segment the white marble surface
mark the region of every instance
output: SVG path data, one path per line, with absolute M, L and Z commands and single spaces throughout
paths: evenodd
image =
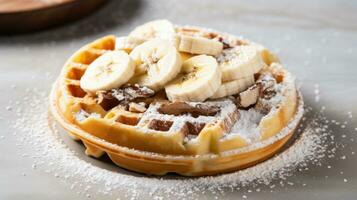
M 297 76 L 307 104 L 315 108 L 326 105 L 328 117 L 344 120 L 349 111 L 357 116 L 357 22 L 357 1 L 342 0 L 270 1 L 231 1 L 227 0 L 213 1 L 182 0 L 170 1 L 162 0 L 150 1 L 129 0 L 125 1 L 112 1 L 102 9 L 85 19 L 53 29 L 31 34 L 14 36 L 0 36 L 0 91 L 2 95 L 0 99 L 0 135 L 5 137 L 0 142 L 0 199 L 31 199 L 35 200 L 50 199 L 89 199 L 82 195 L 77 195 L 75 190 L 70 190 L 68 184 L 59 181 L 53 176 L 31 168 L 31 158 L 21 156 L 24 152 L 15 145 L 16 138 L 10 133 L 9 124 L 15 120 L 12 112 L 5 109 L 10 105 L 29 87 L 49 91 L 51 83 L 59 72 L 63 63 L 73 52 L 84 44 L 106 34 L 124 35 L 137 25 L 153 19 L 166 18 L 178 24 L 187 24 L 208 27 L 222 31 L 245 36 L 247 38 L 265 45 L 277 53 L 287 68 Z M 339 143 L 348 146 L 336 155 L 349 155 L 346 160 L 331 159 L 325 164 L 332 165 L 333 169 L 311 167 L 307 172 L 298 172 L 291 177 L 291 181 L 307 183 L 307 187 L 295 186 L 264 192 L 249 194 L 249 199 L 355 199 L 357 195 L 357 157 L 349 154 L 357 149 L 357 133 L 354 129 L 357 125 L 356 117 L 351 120 L 343 134 L 355 141 L 344 140 L 339 136 L 343 133 L 338 131 L 333 132 Z M 238 199 L 243 196 L 238 192 L 225 194 L 221 199 Z M 68 146 L 81 153 L 83 148 L 78 144 L 66 139 Z M 314 86 L 319 85 L 321 99 L 317 104 L 314 100 Z M 99 161 L 85 157 L 80 153 L 84 160 L 101 165 Z M 91 199 L 110 199 L 114 197 L 98 195 Z M 348 177 L 348 184 L 343 181 L 344 177 Z M 203 199 L 210 199 L 210 196 L 202 196 Z M 10 86 L 16 85 L 15 89 Z

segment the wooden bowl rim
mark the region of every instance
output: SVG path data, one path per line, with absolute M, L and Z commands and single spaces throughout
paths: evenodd
M 66 6 L 70 4 L 73 4 L 81 1 L 86 2 L 82 0 L 64 0 L 64 1 L 46 5 L 45 3 L 43 6 L 34 7 L 30 8 L 26 8 L 15 11 L 1 11 L 0 9 L 0 16 L 5 15 L 14 15 L 27 13 L 36 12 L 52 9 L 56 9 L 61 7 Z M 98 1 L 102 1 L 104 0 L 100 0 Z

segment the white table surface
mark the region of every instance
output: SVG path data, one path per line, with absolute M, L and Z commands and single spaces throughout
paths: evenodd
M 297 76 L 307 104 L 315 108 L 326 106 L 328 116 L 335 119 L 345 120 L 347 111 L 357 115 L 357 1 L 346 0 L 266 1 L 233 1 L 225 0 L 215 1 L 179 0 L 173 1 L 159 0 L 153 1 L 128 0 L 124 1 L 112 1 L 97 12 L 79 21 L 56 28 L 26 35 L 8 36 L 0 36 L 0 94 L 0 136 L 5 136 L 0 142 L 0 199 L 27 199 L 31 200 L 54 199 L 89 199 L 85 196 L 77 194 L 75 190 L 70 190 L 68 185 L 41 170 L 32 170 L 31 165 L 31 158 L 21 156 L 22 150 L 17 148 L 15 136 L 11 134 L 9 124 L 15 120 L 13 114 L 5 108 L 19 97 L 28 88 L 35 87 L 49 92 L 51 84 L 60 70 L 65 60 L 77 49 L 88 42 L 107 34 L 125 35 L 135 26 L 153 19 L 166 18 L 177 24 L 186 24 L 207 27 L 234 34 L 242 35 L 247 38 L 265 45 L 277 53 L 288 69 Z M 329 159 L 327 164 L 334 166 L 334 171 L 323 167 L 313 168 L 305 172 L 297 172 L 290 178 L 295 181 L 300 180 L 308 183 L 308 187 L 293 186 L 279 189 L 271 193 L 251 193 L 248 199 L 357 199 L 357 156 L 348 156 L 346 160 L 336 159 Z M 341 139 L 342 132 L 334 131 L 338 142 L 344 144 L 349 148 L 340 149 L 337 155 L 350 155 L 351 151 L 357 150 L 357 133 L 354 129 L 357 125 L 357 120 L 354 117 L 342 133 L 355 141 L 346 141 Z M 101 165 L 99 161 L 84 156 L 81 145 L 65 138 L 65 142 L 87 161 Z M 314 86 L 319 85 L 321 99 L 317 104 L 314 100 Z M 233 192 L 219 198 L 239 199 L 242 195 L 237 192 Z M 113 197 L 98 194 L 91 199 L 116 199 Z M 348 176 L 348 184 L 342 180 Z M 210 199 L 210 196 L 201 196 L 205 199 Z M 17 85 L 15 90 L 11 85 Z M 339 172 L 344 171 L 343 177 Z

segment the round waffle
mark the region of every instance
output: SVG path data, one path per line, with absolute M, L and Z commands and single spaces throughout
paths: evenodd
M 95 157 L 99 157 L 106 153 L 115 164 L 127 169 L 148 174 L 162 175 L 172 172 L 187 176 L 193 176 L 210 175 L 237 170 L 251 166 L 268 158 L 273 155 L 289 140 L 298 124 L 303 112 L 303 101 L 295 86 L 295 81 L 292 75 L 281 66 L 277 57 L 262 46 L 230 35 L 200 28 L 179 26 L 175 28 L 177 34 L 203 37 L 220 41 L 225 45 L 234 46 L 255 45 L 259 50 L 260 54 L 266 65 L 255 76 L 256 81 L 264 75 L 270 75 L 276 85 L 273 97 L 259 101 L 252 107 L 241 109 L 232 101 L 233 96 L 202 102 L 208 106 L 218 107 L 219 111 L 213 116 L 202 116 L 172 115 L 159 112 L 160 106 L 168 101 L 163 93 L 159 91 L 153 96 L 141 99 L 149 104 L 144 112 L 136 112 L 130 111 L 111 101 L 98 101 L 98 97 L 83 90 L 80 86 L 80 80 L 87 68 L 96 58 L 109 51 L 114 51 L 116 38 L 112 35 L 101 38 L 83 47 L 73 54 L 65 64 L 61 73 L 54 85 L 50 97 L 50 110 L 54 117 L 68 132 L 74 139 L 81 140 L 86 148 L 86 154 Z M 186 102 L 190 105 L 195 105 L 198 103 Z

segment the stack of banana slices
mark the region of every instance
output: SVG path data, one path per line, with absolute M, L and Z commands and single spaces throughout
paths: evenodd
M 50 109 L 54 117 L 73 138 L 83 141 L 87 155 L 98 157 L 106 153 L 114 163 L 124 168 L 148 174 L 162 175 L 172 172 L 188 176 L 212 175 L 233 171 L 251 166 L 272 156 L 290 139 L 303 114 L 303 101 L 295 85 L 295 78 L 279 62 L 278 58 L 263 46 L 235 36 L 199 27 L 177 26 L 166 20 L 155 20 L 137 27 L 126 36 L 118 37 L 111 35 L 98 39 L 84 46 L 74 53 L 66 62 L 59 77 L 53 87 L 50 97 Z
M 167 98 L 171 101 L 181 101 L 202 102 L 208 99 L 215 99 L 237 94 L 245 90 L 254 84 L 254 75 L 264 67 L 265 63 L 261 55 L 261 51 L 255 45 L 240 45 L 225 47 L 224 43 L 219 40 L 185 34 L 178 34 L 173 24 L 166 20 L 156 20 L 137 27 L 127 36 L 117 38 L 115 44 L 115 50 L 106 52 L 91 63 L 80 81 L 81 88 L 90 93 L 118 88 L 126 84 L 137 84 L 148 87 L 154 91 L 165 90 Z

